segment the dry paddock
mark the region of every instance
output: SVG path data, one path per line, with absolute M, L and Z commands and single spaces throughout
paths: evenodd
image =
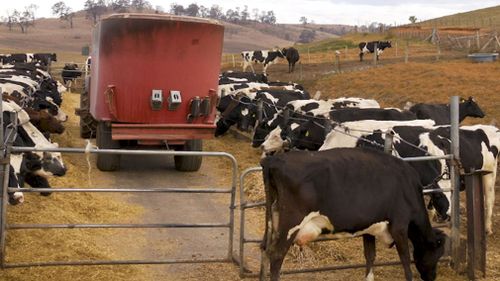
M 324 74 L 330 70 L 331 64 L 303 64 L 303 72 L 309 71 L 300 82 L 296 74 L 287 74 L 283 64 L 270 66 L 269 71 L 271 80 L 293 81 L 302 83 L 312 92 L 320 90 L 324 97 L 355 96 L 376 99 L 384 106 L 402 106 L 406 101 L 435 102 L 447 102 L 450 95 L 475 96 L 488 116 L 483 120 L 470 120 L 469 123 L 489 123 L 500 118 L 500 100 L 497 95 L 500 90 L 498 79 L 500 72 L 500 63 L 486 64 L 472 64 L 463 60 L 401 64 L 388 64 L 376 68 L 340 74 Z M 147 246 L 147 242 L 139 235 L 130 237 L 124 241 L 113 241 L 114 230 L 73 230 L 69 231 L 42 231 L 12 232 L 8 237 L 8 261 L 46 260 L 51 259 L 104 259 L 121 258 L 125 247 L 116 247 L 117 244 L 126 245 Z M 97 194 L 55 194 L 50 197 L 28 196 L 24 205 L 10 208 L 8 220 L 18 222 L 115 222 L 132 221 L 144 212 L 143 207 L 129 203 L 126 199 Z M 0 280 L 154 280 L 156 266 L 85 266 L 81 267 L 55 267 L 1 270 Z M 363 262 L 361 240 L 349 240 L 315 244 L 302 250 L 294 248 L 287 259 L 285 267 L 303 268 L 312 266 L 333 265 Z M 236 266 L 229 264 L 214 265 L 172 266 L 167 269 L 177 273 L 173 280 L 239 280 Z M 205 150 L 226 151 L 237 157 L 240 170 L 257 165 L 260 155 L 258 150 L 251 148 L 249 142 L 229 135 L 206 142 Z M 53 182 L 55 186 L 88 186 L 86 157 L 68 155 L 64 158 L 69 169 L 68 175 Z M 285 276 L 283 280 L 363 280 L 363 269 L 303 275 Z M 488 257 L 487 280 L 500 280 L 500 234 L 497 230 L 488 240 Z M 63 146 L 83 147 L 84 141 L 78 138 L 78 119 L 72 114 L 64 134 L 54 139 Z M 402 280 L 402 269 L 398 266 L 376 268 L 376 280 Z M 250 178 L 245 190 L 250 199 L 256 201 L 263 198 L 261 179 L 255 175 Z M 262 228 L 262 212 L 251 212 L 249 218 L 249 235 L 259 238 Z M 445 263 L 439 267 L 438 280 L 467 280 L 464 276 L 456 275 Z M 69 114 L 78 106 L 78 94 L 65 94 L 64 107 Z M 394 249 L 384 249 L 378 247 L 377 261 L 397 260 Z M 226 177 L 227 162 L 208 160 L 220 177 Z M 500 224 L 500 200 L 497 196 L 493 223 L 496 230 Z M 92 171 L 96 177 L 106 177 L 93 167 Z M 250 265 L 255 265 L 255 256 L 250 256 Z M 65 55 L 75 61 L 81 57 Z M 47 248 L 51 251 L 38 251 Z

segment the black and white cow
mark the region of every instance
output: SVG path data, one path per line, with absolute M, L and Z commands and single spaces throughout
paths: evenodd
M 275 132 L 278 135 L 286 136 L 289 131 L 286 127 L 294 126 L 295 127 L 303 123 L 299 120 L 307 121 L 309 117 L 319 117 L 318 121 L 320 124 L 322 119 L 330 117 L 330 112 L 337 109 L 344 108 L 380 108 L 379 104 L 375 100 L 369 99 L 340 97 L 342 98 L 323 100 L 308 99 L 291 101 L 284 107 L 291 111 L 291 116 L 296 118 L 289 124 L 283 124 L 283 119 L 281 114 L 277 114 L 271 118 L 267 118 L 258 124 L 255 129 L 252 142 L 252 147 L 258 147 L 267 139 L 271 132 L 279 126 L 282 127 L 279 133 Z M 310 143 L 311 146 L 317 146 L 316 140 L 314 143 Z M 359 118 L 363 118 L 361 114 Z
M 1 54 L 0 57 L 2 64 L 6 64 L 25 63 L 29 63 L 34 61 L 34 54 L 32 53 L 16 53 L 12 54 Z
M 435 120 L 437 125 L 445 125 L 450 124 L 450 104 L 429 104 L 419 103 L 414 105 L 409 108 L 410 111 L 415 113 L 419 119 L 431 119 Z M 467 99 L 460 98 L 459 109 L 459 122 L 461 122 L 467 117 L 483 118 L 485 114 L 472 96 Z
M 373 280 L 373 265 L 375 258 L 375 238 L 389 247 L 395 244 L 404 270 L 406 280 L 412 280 L 410 251 L 408 240 L 413 243 L 413 258 L 421 279 L 425 281 L 435 281 L 438 261 L 443 254 L 446 236 L 442 231 L 432 228 L 426 212 L 419 176 L 408 163 L 379 151 L 355 148 L 346 148 L 315 152 L 295 151 L 265 158 L 261 162 L 263 170 L 266 198 L 266 218 L 263 248 L 263 256 L 265 264 L 270 263 L 271 281 L 280 280 L 280 271 L 285 255 L 292 244 L 303 245 L 323 235 L 336 238 L 363 237 L 366 266 L 366 280 Z M 261 280 L 264 280 L 265 270 L 261 270 Z
M 257 107 L 256 103 L 261 99 L 263 102 L 263 116 L 271 116 L 275 115 L 278 109 L 284 107 L 289 101 L 299 99 L 308 99 L 309 95 L 307 92 L 303 91 L 268 89 L 270 90 L 261 90 L 254 93 L 244 93 L 234 96 L 224 96 L 221 100 L 217 108 L 221 113 L 221 117 L 218 121 L 215 136 L 219 136 L 225 133 L 231 125 L 238 124 L 238 129 L 245 131 L 253 127 L 256 121 Z
M 473 126 L 462 126 L 459 131 L 460 157 L 461 167 L 467 172 L 473 169 L 490 171 L 491 172 L 482 176 L 485 196 L 485 229 L 488 234 L 492 234 L 492 219 L 495 196 L 495 187 L 496 175 L 500 145 L 500 130 L 493 126 L 479 125 Z M 450 129 L 447 125 L 437 128 L 429 133 L 425 133 L 419 136 L 422 145 L 433 155 L 443 155 L 451 153 L 450 142 Z M 450 187 L 450 180 L 443 180 L 438 183 L 443 187 Z M 446 166 L 445 162 L 441 159 L 442 167 Z M 447 193 L 448 197 L 451 194 Z
M 377 60 L 379 59 L 379 55 L 383 53 L 383 51 L 387 48 L 392 48 L 391 41 L 372 41 L 370 42 L 363 42 L 359 43 L 360 54 L 359 52 L 360 61 L 363 61 L 363 55 L 366 53 L 374 53 L 375 51 L 375 44 L 377 44 L 377 52 L 376 57 L 377 55 Z
M 283 126 L 273 128 L 266 137 L 262 147 L 266 153 L 273 153 L 275 149 L 283 145 L 290 146 L 290 141 L 285 142 L 291 137 L 287 135 L 293 131 L 298 134 L 294 136 L 296 141 L 300 140 L 301 136 L 308 137 L 301 140 L 303 141 L 310 142 L 312 147 L 320 147 L 324 138 L 324 133 L 320 134 L 316 137 L 312 136 L 310 131 L 320 132 L 321 130 L 315 127 L 320 127 L 324 128 L 324 122 L 334 121 L 334 123 L 340 123 L 363 120 L 383 120 L 404 121 L 415 120 L 416 118 L 413 113 L 406 111 L 402 111 L 395 109 L 365 108 L 341 108 L 339 109 L 329 111 L 329 121 L 326 121 L 324 115 L 316 115 L 308 122 L 301 124 L 295 121 L 290 124 L 283 124 L 270 123 L 276 125 L 281 125 Z M 261 138 L 262 130 L 259 130 L 259 138 Z M 322 118 L 315 118 L 319 116 Z
M 222 73 L 219 77 L 219 85 L 225 84 L 238 83 L 256 82 L 259 83 L 268 83 L 268 79 L 266 74 L 262 73 L 263 74 L 258 74 L 251 72 L 226 71 Z
M 289 67 L 289 71 L 287 72 L 291 73 L 294 71 L 295 65 L 298 61 L 299 61 L 300 57 L 298 50 L 292 47 L 288 48 L 284 48 L 282 49 L 282 53 L 286 58 L 288 62 Z
M 259 63 L 263 65 L 263 73 L 266 73 L 267 68 L 270 64 L 277 63 L 279 58 L 285 58 L 284 54 L 283 54 L 282 50 L 278 49 L 276 50 L 263 50 L 247 51 L 243 51 L 241 54 L 243 61 L 243 70 L 244 72 L 249 65 L 254 72 L 252 64 L 256 63 L 255 64 Z
M 29 122 L 30 117 L 23 109 L 13 102 L 9 101 L 3 101 L 3 117 L 5 121 L 5 126 L 11 123 L 8 112 L 16 112 L 18 119 L 17 136 L 13 145 L 18 146 L 40 148 L 58 148 L 58 144 L 50 142 L 34 125 Z M 67 170 L 63 162 L 61 152 L 37 152 L 31 154 L 29 158 L 31 160 L 37 161 L 38 165 L 36 170 L 30 171 L 36 175 L 47 178 L 54 176 L 64 176 Z M 14 168 L 18 167 L 19 171 L 22 171 L 22 167 L 23 160 L 25 160 L 29 153 L 24 153 L 16 157 L 11 157 Z

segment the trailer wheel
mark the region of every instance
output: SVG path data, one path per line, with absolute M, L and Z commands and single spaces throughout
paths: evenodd
M 183 171 L 188 172 L 197 171 L 200 169 L 202 162 L 202 156 L 174 156 L 175 168 L 179 171 Z M 184 146 L 181 150 L 186 151 L 202 151 L 202 140 L 188 140 Z
M 119 149 L 120 145 L 118 141 L 113 141 L 111 138 L 111 130 L 109 125 L 105 122 L 97 122 L 97 130 L 96 142 L 99 149 Z M 97 166 L 99 170 L 104 171 L 114 171 L 119 169 L 120 161 L 120 154 L 97 154 Z
M 88 139 L 88 138 L 92 138 L 96 137 L 96 132 L 97 122 L 92 116 L 89 111 L 90 103 L 88 91 L 86 91 L 80 94 L 80 113 L 79 111 L 80 119 L 79 123 L 80 127 L 80 137 Z

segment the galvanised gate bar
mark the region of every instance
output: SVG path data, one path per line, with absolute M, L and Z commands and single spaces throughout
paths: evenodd
M 112 265 L 143 264 L 176 264 L 233 262 L 234 213 L 235 205 L 235 195 L 237 180 L 237 163 L 235 158 L 230 154 L 223 152 L 183 152 L 173 151 L 129 150 L 65 148 L 49 149 L 35 149 L 31 147 L 13 147 L 7 143 L 6 155 L 2 154 L 3 184 L 1 196 L 0 251 L 0 268 L 11 268 L 41 266 Z M 211 157 L 219 157 L 229 159 L 231 163 L 231 186 L 226 188 L 214 188 L 210 187 L 202 188 L 175 187 L 165 188 L 52 188 L 49 192 L 64 192 L 129 193 L 181 193 L 204 194 L 228 194 L 230 198 L 227 205 L 229 214 L 229 220 L 217 223 L 180 224 L 176 223 L 136 224 L 14 224 L 7 222 L 6 211 L 7 213 L 8 197 L 7 192 L 20 191 L 16 188 L 8 187 L 9 161 L 10 152 L 29 152 L 37 152 L 94 153 L 133 155 L 168 155 L 173 156 L 177 155 Z M 93 260 L 71 261 L 59 261 L 7 263 L 5 257 L 6 244 L 5 239 L 7 231 L 19 231 L 29 229 L 62 229 L 67 230 L 77 228 L 118 228 L 122 229 L 139 228 L 189 228 L 196 229 L 217 228 L 228 229 L 227 256 L 218 258 L 183 259 L 145 260 Z M 47 192 L 47 189 L 39 188 L 23 188 L 21 192 Z

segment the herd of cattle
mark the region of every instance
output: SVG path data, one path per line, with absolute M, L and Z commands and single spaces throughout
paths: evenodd
M 374 257 L 371 253 L 373 236 L 391 245 L 395 244 L 404 266 L 407 280 L 411 280 L 407 242 L 408 238 L 414 243 L 414 259 L 423 280 L 434 280 L 437 261 L 442 254 L 442 242 L 444 235 L 438 230 L 432 230 L 426 208 L 435 210 L 437 220 L 448 220 L 450 212 L 450 192 L 431 193 L 427 208 L 422 199 L 422 189 L 450 189 L 448 161 L 442 160 L 412 162 L 408 164 L 397 158 L 450 154 L 450 106 L 446 104 L 413 104 L 402 110 L 397 108 L 381 108 L 376 100 L 346 97 L 324 100 L 312 99 L 304 88 L 295 83 L 269 82 L 266 75 L 241 72 L 226 72 L 220 75 L 219 84 L 220 101 L 217 108 L 220 114 L 217 123 L 216 136 L 222 135 L 233 125 L 240 130 L 253 132 L 252 146 L 261 148 L 267 204 L 266 225 L 273 233 L 267 252 L 271 260 L 271 280 L 277 280 L 284 256 L 292 243 L 303 244 L 323 234 L 332 234 L 338 237 L 364 236 L 368 278 L 373 275 L 371 268 Z M 461 168 L 466 171 L 482 169 L 492 172 L 483 176 L 486 206 L 486 231 L 491 235 L 497 162 L 500 146 L 500 129 L 490 125 L 460 126 L 460 154 Z M 472 96 L 459 102 L 459 121 L 469 117 L 481 118 L 485 115 Z M 389 133 L 395 136 L 392 148 L 392 158 L 377 150 L 384 150 L 385 135 Z
M 286 58 L 289 66 L 289 73 L 293 72 L 295 68 L 295 64 L 299 61 L 300 57 L 298 50 L 292 47 L 280 49 L 278 48 L 271 50 L 265 50 L 245 51 L 241 52 L 242 59 L 243 73 L 250 66 L 253 72 L 255 72 L 253 64 L 263 64 L 263 73 L 265 73 L 269 65 L 277 63 L 279 59 Z M 359 56 L 361 62 L 365 53 L 376 53 L 376 59 L 379 60 L 379 55 L 383 53 L 386 48 L 392 48 L 391 41 L 372 41 L 368 42 L 362 42 L 358 44 L 360 51 Z
M 22 147 L 45 148 L 57 148 L 58 144 L 50 140 L 50 134 L 60 134 L 64 132 L 63 122 L 67 121 L 67 115 L 61 110 L 62 98 L 62 93 L 66 90 L 64 86 L 52 78 L 47 69 L 51 62 L 57 60 L 56 55 L 42 53 L 38 54 L 0 54 L 0 86 L 2 94 L 3 128 L 5 135 L 15 146 Z M 49 179 L 54 176 L 58 177 L 66 175 L 66 168 L 59 152 L 28 152 L 18 153 L 14 152 L 10 155 L 9 186 L 21 188 L 26 183 L 35 188 L 50 188 Z M 14 205 L 25 201 L 22 192 L 9 193 L 9 202 Z M 42 195 L 50 195 L 50 192 L 43 192 Z

